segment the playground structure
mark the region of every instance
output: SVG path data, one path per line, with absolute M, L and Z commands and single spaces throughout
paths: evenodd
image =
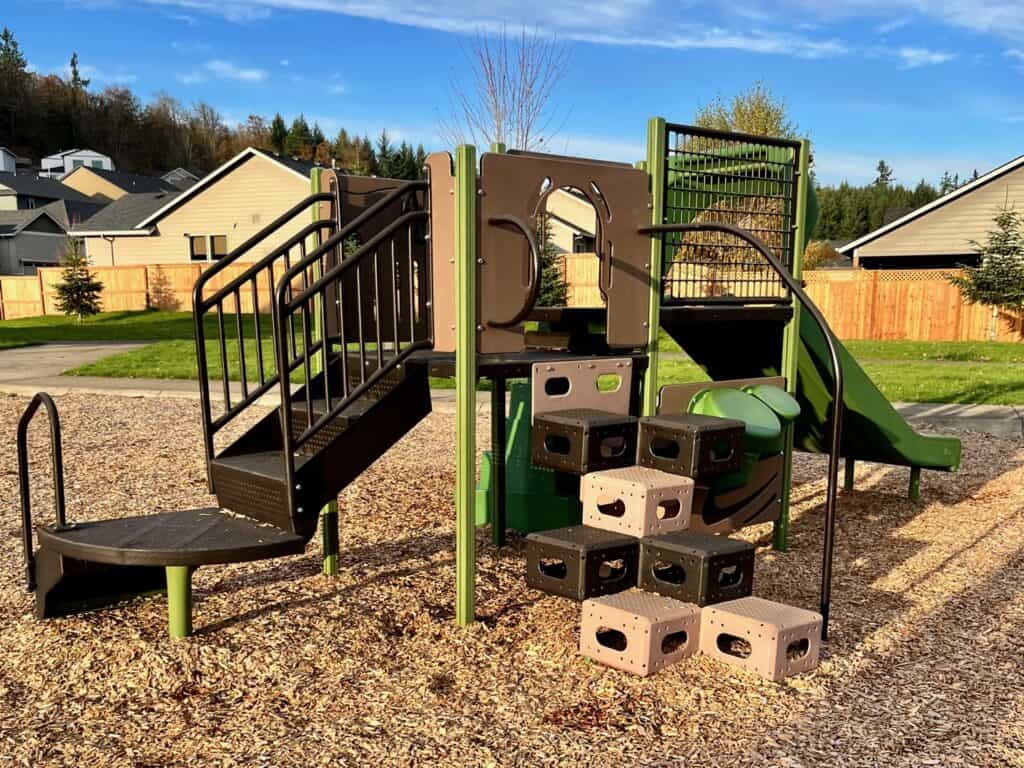
M 911 467 L 911 496 L 917 496 L 921 468 L 951 471 L 960 463 L 957 440 L 918 435 L 898 416 L 836 339 L 800 286 L 800 259 L 815 217 L 806 143 L 696 129 L 650 120 L 647 159 L 641 166 L 494 149 L 478 162 L 472 146 L 428 157 L 426 180 L 409 182 L 314 171 L 312 194 L 204 273 L 195 286 L 193 305 L 208 482 L 218 507 L 67 525 L 64 512 L 59 421 L 52 399 L 37 395 L 21 421 L 18 441 L 27 581 L 40 619 L 153 591 L 167 590 L 170 635 L 192 633 L 191 574 L 199 566 L 298 554 L 320 529 L 327 573 L 337 569 L 337 494 L 430 412 L 429 374 L 456 377 L 456 619 L 464 625 L 474 620 L 475 527 L 486 522 L 500 547 L 507 526 L 535 535 L 526 546 L 531 580 L 546 547 L 575 550 L 587 565 L 591 554 L 617 545 L 634 568 L 610 588 L 588 577 L 586 567 L 558 594 L 605 601 L 584 610 L 606 624 L 612 610 L 650 627 L 665 605 L 619 586 L 647 586 L 684 605 L 715 605 L 698 623 L 778 619 L 777 644 L 804 643 L 804 663 L 817 657 L 817 634 L 827 633 L 840 459 L 877 461 Z M 786 547 L 791 461 L 794 448 L 829 454 L 819 617 L 750 602 L 754 552 L 721 535 L 753 523 L 775 522 L 775 547 Z M 534 221 L 555 189 L 572 189 L 594 206 L 603 309 L 537 307 L 543 265 Z M 48 409 L 53 446 L 57 524 L 37 526 L 38 551 L 34 548 L 25 432 L 40 404 Z M 642 523 L 632 531 L 592 528 L 607 484 L 624 480 L 667 495 L 644 509 L 655 515 L 667 503 L 677 527 Z M 657 387 L 659 330 L 674 338 L 714 381 Z M 475 398 L 480 377 L 492 380 L 492 447 L 476 489 Z M 695 594 L 646 582 L 638 576 L 673 558 L 707 577 Z M 281 404 L 230 443 L 221 431 L 266 395 L 277 393 Z M 281 240 L 269 254 L 227 279 L 227 268 L 273 237 Z M 273 287 L 273 307 L 244 306 L 243 291 L 258 297 L 260 285 Z M 712 564 L 741 574 L 742 591 L 707 575 Z M 790 670 L 754 650 L 762 673 L 773 678 Z M 645 674 L 666 663 L 651 655 L 630 667 Z M 666 654 L 677 660 L 697 647 L 691 638 Z M 693 631 L 693 610 L 667 611 Z M 548 439 L 577 447 L 546 457 Z M 240 395 L 229 386 L 231 364 L 238 365 Z M 255 343 L 265 335 L 273 339 L 272 359 Z M 625 478 L 613 474 L 639 464 L 647 470 Z M 602 392 L 603 375 L 618 376 L 618 386 Z M 654 445 L 675 440 L 678 453 L 656 451 Z M 505 403 L 510 380 L 531 381 L 512 385 L 512 419 Z M 584 510 L 579 499 L 592 491 L 599 502 Z M 811 633 L 790 639 L 794 623 Z

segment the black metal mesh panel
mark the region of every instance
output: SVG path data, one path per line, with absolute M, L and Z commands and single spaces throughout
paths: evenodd
M 760 238 L 790 270 L 793 262 L 797 178 L 800 146 L 799 142 L 708 130 L 671 124 L 667 125 L 667 151 L 663 170 L 665 181 L 664 223 L 722 223 L 737 226 Z M 768 304 L 789 302 L 788 291 L 762 256 L 744 242 L 727 233 L 697 232 L 664 234 L 663 304 Z

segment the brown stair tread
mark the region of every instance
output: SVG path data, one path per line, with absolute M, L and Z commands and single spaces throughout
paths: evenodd
M 38 537 L 42 547 L 75 559 L 119 565 L 174 566 L 191 566 L 250 561 L 304 552 L 305 542 L 301 536 L 248 519 L 230 515 L 216 508 L 200 508 L 109 520 L 78 523 L 59 530 L 48 526 L 38 527 Z
M 221 456 L 213 460 L 213 464 L 238 471 L 261 476 L 274 481 L 284 482 L 285 476 L 284 455 L 282 451 L 264 451 L 258 452 L 225 456 Z M 294 459 L 294 465 L 296 470 L 300 469 L 309 459 L 309 455 L 297 454 Z

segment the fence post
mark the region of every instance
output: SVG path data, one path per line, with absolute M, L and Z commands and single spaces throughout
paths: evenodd
M 41 313 L 42 317 L 47 315 L 46 307 L 46 301 L 45 288 L 43 278 L 43 268 L 37 268 L 37 274 L 39 285 L 39 289 Z

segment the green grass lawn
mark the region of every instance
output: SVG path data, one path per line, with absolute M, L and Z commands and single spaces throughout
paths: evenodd
M 982 342 L 950 342 L 946 343 L 848 341 L 846 345 L 890 401 L 1024 404 L 1024 345 Z M 55 341 L 137 340 L 154 342 L 142 349 L 113 356 L 67 372 L 66 374 L 139 378 L 196 379 L 196 370 L 191 313 L 147 311 L 105 313 L 81 322 L 61 317 L 30 318 L 0 322 L 0 348 Z M 705 380 L 706 374 L 662 333 L 661 383 Z M 256 345 L 252 315 L 243 316 L 248 379 L 256 380 Z M 208 356 L 212 375 L 219 379 L 221 367 L 218 350 L 216 317 L 208 317 L 206 323 Z M 273 358 L 269 317 L 260 320 L 265 370 L 270 371 Z M 228 377 L 236 380 L 241 376 L 236 344 L 228 346 Z M 226 315 L 225 322 L 229 339 L 234 339 L 234 316 Z M 434 379 L 431 384 L 438 387 L 452 387 L 452 380 Z

